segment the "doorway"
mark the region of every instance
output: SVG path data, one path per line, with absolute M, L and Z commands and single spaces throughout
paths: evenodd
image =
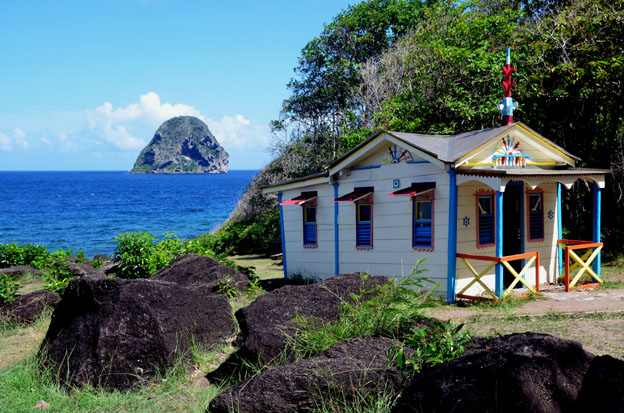
M 506 186 L 503 196 L 503 214 L 502 218 L 503 224 L 503 255 L 506 256 L 524 253 L 523 218 L 523 182 L 509 182 Z M 515 278 L 505 267 L 503 280 L 504 288 L 508 288 Z M 520 272 L 524 264 L 524 260 L 509 262 L 516 272 Z M 516 287 L 521 288 L 523 283 L 517 283 Z

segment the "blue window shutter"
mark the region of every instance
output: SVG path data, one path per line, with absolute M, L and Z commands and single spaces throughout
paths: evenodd
M 357 233 L 356 246 L 372 246 L 371 239 L 371 221 L 367 222 L 358 222 L 357 227 Z

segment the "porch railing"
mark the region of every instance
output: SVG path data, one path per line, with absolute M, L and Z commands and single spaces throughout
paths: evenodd
M 560 239 L 556 242 L 563 250 L 563 261 L 564 267 L 563 274 L 560 275 L 559 280 L 564 283 L 566 293 L 572 289 L 593 288 L 603 283 L 603 279 L 592 269 L 591 265 L 600 252 L 603 246 L 603 242 L 596 242 L 576 240 L 568 240 Z M 579 270 L 570 281 L 570 275 L 578 266 Z M 579 256 L 575 251 L 586 250 L 583 255 Z M 589 280 L 581 280 L 582 276 L 586 274 L 589 276 Z M 570 257 L 574 262 L 570 266 Z
M 508 296 L 519 282 L 523 284 L 531 293 L 539 293 L 539 260 L 540 254 L 537 252 L 531 252 L 500 257 L 485 256 L 459 253 L 455 254 L 475 277 L 459 292 L 456 297 L 465 299 L 476 300 L 498 300 Z M 486 285 L 481 279 L 485 275 L 498 264 L 502 264 L 514 276 L 514 280 L 504 292 L 499 296 Z M 482 286 L 489 297 L 475 296 L 464 294 L 468 289 L 477 283 Z M 531 286 L 524 278 L 525 273 L 535 262 L 535 287 Z M 482 272 L 477 272 L 468 260 L 487 261 L 492 262 Z M 528 259 L 520 272 L 517 272 L 508 262 Z M 499 283 L 499 279 L 495 282 Z M 526 295 L 520 297 L 526 297 Z

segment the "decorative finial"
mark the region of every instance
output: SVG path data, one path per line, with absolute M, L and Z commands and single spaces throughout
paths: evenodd
M 505 76 L 505 80 L 501 83 L 503 84 L 505 90 L 505 94 L 501 104 L 498 105 L 499 109 L 501 110 L 503 115 L 502 123 L 503 127 L 504 125 L 513 124 L 513 110 L 517 108 L 518 103 L 511 98 L 511 88 L 515 85 L 515 81 L 511 81 L 511 75 L 514 70 L 515 72 L 515 66 L 510 66 L 510 49 L 507 47 L 506 64 L 501 68 Z

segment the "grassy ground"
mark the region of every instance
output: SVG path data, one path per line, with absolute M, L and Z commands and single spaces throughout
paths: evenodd
M 273 260 L 262 255 L 247 255 L 245 256 L 233 256 L 228 258 L 232 259 L 237 264 L 243 266 L 253 266 L 257 275 L 262 279 L 275 278 L 280 278 L 284 277 L 283 270 L 282 260 Z
M 31 326 L 19 327 L 0 325 L 0 412 L 13 412 L 32 411 L 39 400 L 44 400 L 50 404 L 49 412 L 79 411 L 84 412 L 120 412 L 205 411 L 211 399 L 220 391 L 203 379 L 204 373 L 217 367 L 235 349 L 228 345 L 210 351 L 199 348 L 193 350 L 192 365 L 180 363 L 164 376 L 155 379 L 138 390 L 125 393 L 104 391 L 88 388 L 65 390 L 56 385 L 50 374 L 38 368 L 35 355 L 49 324 L 50 318 L 49 312 Z M 596 354 L 608 354 L 624 359 L 624 313 L 614 314 L 598 314 L 575 317 L 554 312 L 539 316 L 518 314 L 521 301 L 494 305 L 482 304 L 476 306 L 477 313 L 461 320 L 465 325 L 464 329 L 475 335 L 493 336 L 515 332 L 531 331 L 548 333 L 582 342 L 586 349 Z M 239 265 L 254 266 L 261 279 L 283 277 L 281 262 L 258 256 L 238 256 L 233 258 Z M 602 267 L 610 288 L 624 288 L 624 261 Z M 35 277 L 27 276 L 22 279 L 20 293 L 24 293 L 41 288 L 41 281 Z M 234 310 L 249 304 L 254 296 L 243 295 L 232 298 L 231 303 Z M 431 311 L 432 315 L 441 310 L 463 311 L 462 307 L 444 306 L 437 302 Z M 387 411 L 382 408 L 373 411 Z

